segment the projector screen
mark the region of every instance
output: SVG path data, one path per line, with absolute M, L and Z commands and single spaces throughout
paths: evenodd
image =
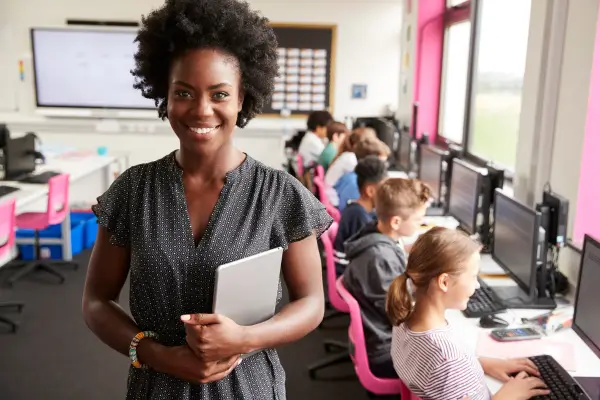
M 115 109 L 155 109 L 154 101 L 144 98 L 139 90 L 133 88 L 134 78 L 129 71 L 135 66 L 133 56 L 137 46 L 134 42 L 136 30 L 96 30 L 60 28 L 32 28 L 31 34 L 35 80 L 36 100 L 38 107 L 110 108 Z

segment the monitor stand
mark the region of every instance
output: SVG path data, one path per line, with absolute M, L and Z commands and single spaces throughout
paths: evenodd
M 600 400 L 600 377 L 574 377 L 574 379 L 579 385 L 582 390 L 588 395 L 591 400 Z
M 542 298 L 533 298 L 519 287 L 520 286 L 515 285 L 511 286 L 491 286 L 494 292 L 505 304 L 508 309 L 530 309 L 551 310 L 555 309 L 557 305 L 554 299 L 546 297 Z

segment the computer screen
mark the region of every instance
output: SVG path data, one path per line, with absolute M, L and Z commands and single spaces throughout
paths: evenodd
M 127 109 L 155 109 L 154 101 L 144 98 L 139 90 L 133 88 L 134 78 L 129 71 L 134 68 L 134 54 L 138 45 L 134 41 L 137 31 L 126 28 L 96 29 L 72 28 L 32 28 L 31 32 L 36 98 L 38 107 L 71 107 Z
M 536 267 L 537 257 L 537 251 L 541 213 L 521 203 L 500 190 L 496 190 L 495 195 L 493 240 L 492 256 L 509 274 L 525 292 L 531 293 L 531 288 L 535 286 L 536 275 L 531 271 Z
M 420 156 L 419 179 L 431 187 L 433 199 L 440 200 L 440 184 L 442 168 L 442 152 L 427 145 L 420 146 L 421 152 Z
M 404 131 L 400 132 L 399 153 L 399 163 L 400 167 L 407 171 L 410 169 L 410 161 L 411 145 L 412 141 L 409 133 Z
M 481 175 L 476 167 L 472 166 L 461 160 L 455 158 L 453 161 L 448 210 L 449 214 L 458 220 L 464 228 L 466 228 L 471 234 L 476 233 L 476 227 L 479 204 L 479 197 L 481 190 Z
M 33 153 L 35 150 L 35 137 L 31 135 L 26 135 L 26 136 L 9 139 L 6 144 L 4 153 L 5 163 L 5 179 L 10 180 L 34 172 L 35 168 L 35 154 Z
M 581 258 L 579 276 L 575 301 L 575 308 L 573 320 L 573 328 L 576 332 L 592 350 L 600 358 L 600 320 L 597 309 L 600 302 L 600 293 L 598 289 L 600 286 L 600 243 L 596 240 L 589 236 L 585 235 L 583 251 Z

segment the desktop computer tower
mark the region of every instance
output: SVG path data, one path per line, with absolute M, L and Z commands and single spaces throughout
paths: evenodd
M 550 212 L 547 236 L 549 243 L 558 247 L 562 247 L 566 243 L 568 219 L 569 201 L 563 197 L 551 191 L 544 191 L 543 195 L 542 204 L 548 207 Z

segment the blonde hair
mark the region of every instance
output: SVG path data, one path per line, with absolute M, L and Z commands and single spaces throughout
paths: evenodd
M 375 209 L 378 220 L 382 221 L 386 221 L 395 216 L 404 216 L 425 205 L 429 200 L 431 196 L 431 190 L 427 184 L 415 179 L 393 178 L 389 178 L 380 184 L 375 196 Z
M 354 151 L 358 160 L 360 160 L 368 156 L 373 155 L 383 157 L 388 157 L 390 153 L 390 149 L 385 143 L 378 139 L 370 136 L 362 137 L 355 146 Z
M 413 287 L 417 292 L 427 288 L 432 280 L 443 274 L 458 274 L 464 270 L 466 263 L 471 256 L 481 250 L 481 245 L 461 231 L 440 227 L 434 227 L 419 237 L 411 248 L 406 269 L 404 273 L 393 280 L 389 288 L 386 301 L 386 310 L 389 319 L 393 326 L 398 326 L 409 318 L 413 311 L 413 298 L 408 283 L 409 278 Z
M 357 134 L 359 137 L 364 138 L 369 137 L 373 138 L 377 138 L 376 130 L 370 127 L 360 127 L 353 130 L 353 133 Z

